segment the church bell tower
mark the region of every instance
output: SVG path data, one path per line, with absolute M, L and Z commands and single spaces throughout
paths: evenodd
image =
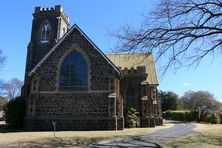
M 31 36 L 31 40 L 28 46 L 27 57 L 26 63 L 25 78 L 26 80 L 27 75 L 43 58 L 53 47 L 66 32 L 68 31 L 69 27 L 69 17 L 64 13 L 63 8 L 59 5 L 57 5 L 53 8 L 47 8 L 35 7 L 35 10 L 33 14 L 32 29 Z

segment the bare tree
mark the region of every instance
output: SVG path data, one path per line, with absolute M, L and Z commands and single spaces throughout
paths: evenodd
M 0 48 L 0 70 L 1 68 L 4 64 L 6 59 L 6 57 L 2 55 L 2 52 Z
M 8 81 L 2 85 L 2 94 L 5 98 L 10 99 L 12 99 L 20 95 L 22 86 L 23 84 L 24 83 L 16 78 L 14 78 Z
M 0 111 L 2 111 L 4 106 L 7 102 L 8 101 L 4 98 L 0 96 Z
M 144 20 L 141 25 L 134 28 L 127 24 L 123 25 L 119 32 L 112 34 L 119 39 L 119 43 L 116 49 L 121 52 L 127 52 L 131 53 L 138 52 L 151 52 L 155 54 L 157 60 L 164 58 L 166 61 L 163 67 L 164 74 L 170 66 L 174 66 L 174 68 L 178 68 L 182 66 L 198 66 L 202 59 L 208 55 L 212 55 L 212 56 L 221 54 L 222 44 L 222 0 L 161 0 L 161 3 L 157 6 L 155 10 L 148 15 L 144 15 Z
M 187 109 L 199 112 L 200 113 L 199 116 L 200 116 L 199 119 L 202 119 L 203 114 L 207 112 L 208 111 L 220 111 L 222 108 L 222 104 L 216 100 L 212 94 L 206 91 L 199 91 L 195 92 L 193 91 L 189 91 L 185 93 L 180 100 L 183 102 L 184 108 L 185 109 Z
M 5 63 L 6 57 L 2 55 L 2 52 L 0 48 L 0 71 L 1 69 Z M 0 78 L 0 97 L 2 94 L 3 82 Z
M 3 94 L 3 84 L 4 84 L 2 80 L 0 80 L 0 96 L 4 95 Z

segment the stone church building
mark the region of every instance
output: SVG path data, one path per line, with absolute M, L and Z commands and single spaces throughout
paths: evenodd
M 70 27 L 69 18 L 64 12 L 61 6 L 58 5 L 53 8 L 46 8 L 36 7 L 33 16 L 31 40 L 28 46 L 26 63 L 25 78 L 25 83 L 22 90 L 22 96 L 27 100 L 26 114 L 24 122 L 25 128 L 31 130 L 53 130 L 52 122 L 56 122 L 56 130 L 109 130 L 124 129 L 124 116 L 129 108 L 134 108 L 139 112 L 138 117 L 138 126 L 145 127 L 151 127 L 162 124 L 160 101 L 157 95 L 157 91 L 158 79 L 152 54 L 113 54 L 105 55 L 92 41 L 76 24 Z

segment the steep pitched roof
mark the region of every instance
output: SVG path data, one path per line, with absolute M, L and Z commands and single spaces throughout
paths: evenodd
M 147 54 L 139 53 L 137 54 L 108 54 L 107 57 L 117 66 L 122 68 L 122 69 L 126 68 L 131 69 L 131 67 L 136 68 L 138 66 L 144 66 L 148 75 L 146 81 L 150 84 L 158 84 L 157 72 L 156 71 L 154 59 L 152 54 Z
M 95 49 L 100 53 L 103 57 L 114 69 L 119 75 L 121 75 L 121 71 L 112 63 L 108 57 L 107 59 L 107 56 L 96 46 L 84 32 L 75 24 L 69 29 L 69 30 L 56 44 L 49 52 L 32 70 L 29 74 L 29 76 L 32 76 L 41 66 L 48 57 L 52 54 L 67 37 L 69 37 L 70 34 L 76 29 L 85 37 L 94 48 Z

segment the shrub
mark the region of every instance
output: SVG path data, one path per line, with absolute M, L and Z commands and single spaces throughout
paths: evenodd
M 127 113 L 126 116 L 126 127 L 131 128 L 136 127 L 137 120 L 137 116 L 138 112 L 136 112 L 136 109 L 130 108 Z
M 209 112 L 206 118 L 206 122 L 213 124 L 220 124 L 220 118 L 219 113 L 215 113 Z
M 11 128 L 22 128 L 23 126 L 23 122 L 25 114 L 26 103 L 25 100 L 20 97 L 16 97 L 16 98 L 11 100 L 5 105 L 3 111 L 4 109 L 4 116 L 7 126 Z

